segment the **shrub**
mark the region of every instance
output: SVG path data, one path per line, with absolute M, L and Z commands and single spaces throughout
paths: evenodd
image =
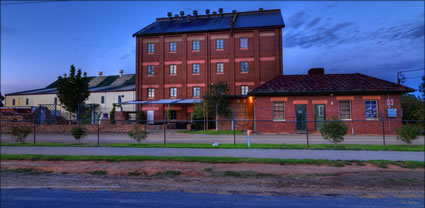
M 147 132 L 143 130 L 139 129 L 141 128 L 135 125 L 132 130 L 128 132 L 129 137 L 135 140 L 140 144 L 141 141 L 146 139 L 147 135 Z
M 203 123 L 204 117 L 204 110 L 202 105 L 200 104 L 195 104 L 194 110 L 193 110 L 192 114 L 192 118 L 193 122 L 192 123 L 192 129 L 203 129 L 204 127 L 204 121 Z
M 71 129 L 71 134 L 77 141 L 78 139 L 78 143 L 80 143 L 80 139 L 87 134 L 87 130 L 85 128 L 81 127 L 75 127 Z
M 115 120 L 115 112 L 116 112 L 115 108 L 115 104 L 113 104 L 113 107 L 109 114 L 110 114 L 110 120 L 111 124 L 115 124 L 116 123 Z
M 21 126 L 23 127 L 19 127 L 14 126 L 11 130 L 11 137 L 15 142 L 20 143 L 24 143 L 26 138 L 32 131 L 33 130 L 29 127 Z
M 141 124 L 144 123 L 144 119 L 145 120 L 143 111 L 139 110 L 141 111 L 139 111 L 136 113 L 136 117 L 137 123 Z
M 342 142 L 344 139 L 344 137 L 348 130 L 348 125 L 339 120 L 334 120 L 332 121 L 326 122 L 322 129 L 321 127 L 320 133 L 324 138 L 324 139 L 328 140 L 333 143 L 336 148 L 336 144 Z
M 397 130 L 397 139 L 400 140 L 409 145 L 411 144 L 413 140 L 417 139 L 417 137 L 419 133 L 420 130 L 419 129 L 416 125 L 409 124 L 401 126 Z

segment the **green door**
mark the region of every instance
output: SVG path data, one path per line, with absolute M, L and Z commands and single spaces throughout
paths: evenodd
M 306 130 L 306 104 L 295 104 L 296 124 L 296 131 L 299 132 L 305 132 Z
M 325 105 L 323 104 L 315 104 L 315 130 L 318 131 L 322 128 L 326 119 L 325 114 Z

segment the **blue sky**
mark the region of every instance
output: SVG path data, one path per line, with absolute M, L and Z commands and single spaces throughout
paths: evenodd
M 133 33 L 153 22 L 158 17 L 166 17 L 168 11 L 175 13 L 182 11 L 190 15 L 194 9 L 203 15 L 206 8 L 214 11 L 223 8 L 224 12 L 256 10 L 260 7 L 266 9 L 281 9 L 286 26 L 283 30 L 283 74 L 305 74 L 310 67 L 324 67 L 326 73 L 362 73 L 395 82 L 397 71 L 424 69 L 424 2 L 419 1 L 413 2 L 310 2 L 271 1 L 201 2 L 190 1 L 152 2 L 145 1 L 131 2 L 92 1 L 90 2 L 57 2 L 14 5 L 2 5 L 1 10 L 1 90 L 2 94 L 18 91 L 45 87 L 59 76 L 69 71 L 69 66 L 73 64 L 87 72 L 89 76 L 95 76 L 99 70 L 105 75 L 118 74 L 119 69 L 124 69 L 125 73 L 135 73 L 135 40 L 132 36 Z M 404 85 L 417 89 L 421 82 L 420 78 L 406 79 Z M 407 78 L 423 76 L 424 71 L 405 73 Z M 2 4 L 11 3 L 3 0 Z

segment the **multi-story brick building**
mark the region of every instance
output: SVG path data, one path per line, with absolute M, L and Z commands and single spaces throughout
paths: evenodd
M 194 104 L 198 102 L 206 92 L 209 84 L 221 81 L 229 83 L 229 89 L 228 96 L 235 98 L 231 102 L 231 106 L 240 118 L 253 118 L 253 105 L 247 101 L 247 92 L 252 89 L 282 73 L 282 30 L 284 23 L 280 10 L 267 10 L 259 9 L 259 11 L 223 13 L 223 9 L 219 9 L 219 13 L 206 11 L 206 15 L 199 15 L 195 10 L 192 15 L 186 15 L 182 12 L 178 15 L 172 16 L 170 12 L 167 18 L 159 18 L 153 23 L 134 34 L 136 38 L 136 97 L 138 101 L 133 103 L 141 104 L 141 110 L 147 113 L 148 120 L 163 120 L 165 111 L 171 103 L 172 119 L 183 120 L 189 120 Z

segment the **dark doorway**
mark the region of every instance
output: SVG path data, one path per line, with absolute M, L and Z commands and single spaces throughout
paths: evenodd
M 296 124 L 296 131 L 299 132 L 306 132 L 306 126 L 307 128 L 306 121 L 306 104 L 295 104 Z
M 320 130 L 324 125 L 326 119 L 325 112 L 325 105 L 323 104 L 315 104 L 315 129 L 316 131 L 320 131 Z

